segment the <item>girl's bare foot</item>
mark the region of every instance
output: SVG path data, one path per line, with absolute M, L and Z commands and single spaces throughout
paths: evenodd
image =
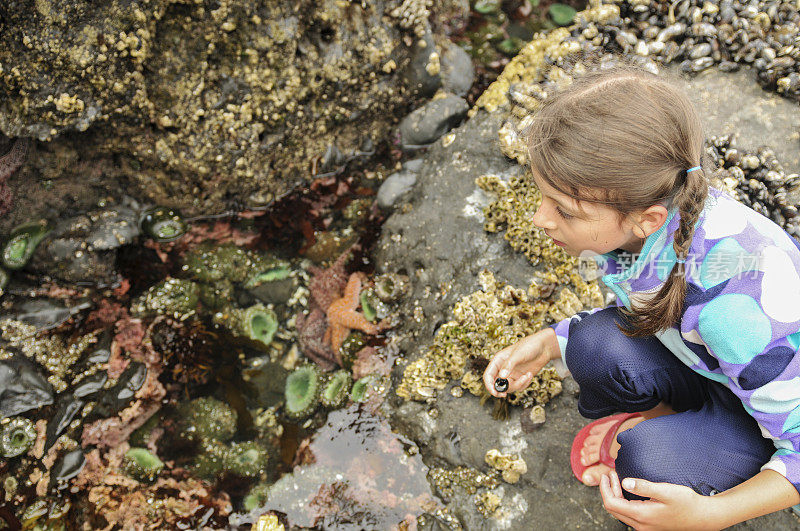
M 581 481 L 588 486 L 595 486 L 599 485 L 601 476 L 613 470 L 608 466 L 598 461 L 601 444 L 608 431 L 616 421 L 610 420 L 592 427 L 587 437 L 581 450 L 581 463 L 585 466 L 591 463 L 597 463 L 587 468 L 583 473 Z M 640 416 L 629 419 L 622 423 L 617 431 L 617 434 L 633 427 L 646 419 Z M 620 447 L 615 435 L 608 452 L 612 458 L 616 458 Z

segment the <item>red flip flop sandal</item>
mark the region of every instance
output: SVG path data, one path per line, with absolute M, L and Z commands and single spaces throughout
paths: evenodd
M 579 481 L 582 481 L 582 476 L 586 469 L 598 463 L 602 463 L 613 469 L 615 468 L 614 460 L 610 455 L 610 446 L 620 426 L 630 418 L 639 417 L 641 413 L 620 413 L 598 419 L 583 427 L 576 435 L 573 441 L 570 454 L 570 461 L 572 472 Z M 587 437 L 588 437 L 592 428 L 601 423 L 607 423 L 609 420 L 614 422 L 606 434 L 600 446 L 599 456 L 599 460 L 587 465 L 581 464 L 581 450 Z

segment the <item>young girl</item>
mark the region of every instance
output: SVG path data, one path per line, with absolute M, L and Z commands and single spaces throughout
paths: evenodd
M 605 275 L 601 278 L 617 296 L 617 306 L 583 312 L 523 339 L 496 354 L 484 373 L 484 384 L 495 397 L 524 388 L 548 361 L 562 359 L 580 386 L 579 411 L 585 418 L 600 419 L 580 431 L 573 445 L 572 470 L 586 485 L 599 485 L 605 508 L 616 518 L 637 529 L 718 529 L 800 503 L 800 286 L 800 249 L 797 242 L 775 223 L 708 185 L 702 165 L 703 135 L 699 119 L 687 98 L 662 78 L 635 69 L 617 68 L 588 74 L 548 100 L 535 115 L 528 142 L 533 177 L 543 199 L 532 222 L 571 255 L 592 255 Z M 497 377 L 509 380 L 507 392 L 494 389 Z

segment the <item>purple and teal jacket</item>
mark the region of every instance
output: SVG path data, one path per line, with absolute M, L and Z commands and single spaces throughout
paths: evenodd
M 741 400 L 747 412 L 756 419 L 764 436 L 773 440 L 777 451 L 761 470 L 770 469 L 783 475 L 800 491 L 800 294 L 800 244 L 775 223 L 716 189 L 710 188 L 708 198 L 698 220 L 686 263 L 687 296 L 680 323 L 655 336 L 679 359 L 695 372 L 725 385 Z M 604 274 L 602 280 L 617 296 L 617 304 L 630 308 L 656 294 L 677 260 L 672 245 L 680 214 L 674 208 L 660 229 L 647 238 L 639 255 L 612 252 L 593 257 Z M 571 320 L 588 314 L 582 313 L 554 324 L 563 360 Z

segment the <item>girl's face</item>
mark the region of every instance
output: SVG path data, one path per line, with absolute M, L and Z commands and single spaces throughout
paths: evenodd
M 580 209 L 576 200 L 559 192 L 547 184 L 534 173 L 534 180 L 542 195 L 542 202 L 533 217 L 533 224 L 540 228 L 570 255 L 575 256 L 590 254 L 603 254 L 619 248 L 634 253 L 641 251 L 646 234 L 629 217 L 620 222 L 616 211 L 607 206 L 595 203 L 583 202 Z M 666 209 L 660 206 L 666 219 Z

